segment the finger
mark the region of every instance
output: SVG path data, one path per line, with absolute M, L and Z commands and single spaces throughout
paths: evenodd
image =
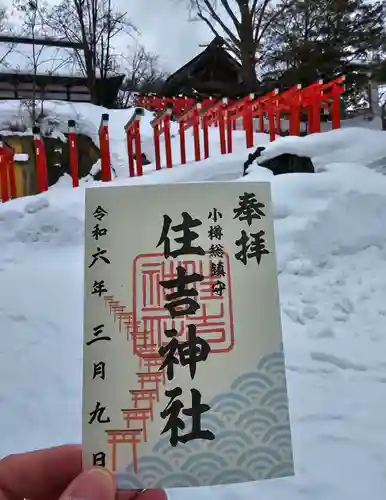
M 118 491 L 116 499 L 119 500 L 167 500 L 167 496 L 165 490 L 150 490 L 147 489 L 143 491 L 139 490 L 131 491 L 127 490 L 127 491 L 122 490 Z
M 58 498 L 72 480 L 82 472 L 82 450 L 81 446 L 75 445 L 66 445 L 53 448 L 25 453 L 24 454 L 12 455 L 0 461 L 0 488 L 5 494 L 11 498 L 20 499 L 27 498 L 30 500 L 52 500 Z
M 116 487 L 114 476 L 108 471 L 102 468 L 95 469 L 91 469 L 83 473 L 76 477 L 62 494 L 59 500 L 74 500 L 78 499 L 85 500 L 115 500 Z

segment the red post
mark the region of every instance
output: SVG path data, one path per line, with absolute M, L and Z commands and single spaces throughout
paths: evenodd
M 332 90 L 331 113 L 332 129 L 336 129 L 340 128 L 341 124 L 341 102 L 340 98 L 341 94 L 345 91 L 345 77 L 341 76 L 335 80 L 332 84 Z
M 201 161 L 200 140 L 200 131 L 201 103 L 197 103 L 185 111 L 178 117 L 179 127 L 181 158 L 181 163 L 186 164 L 185 137 L 185 131 L 192 127 L 193 133 L 195 157 L 195 161 Z M 205 135 L 208 140 L 208 129 L 207 131 L 208 123 L 206 119 L 202 125 L 203 127 L 204 141 L 205 143 Z M 206 152 L 209 157 L 209 145 L 208 143 Z
M 289 134 L 293 136 L 300 136 L 300 108 L 297 104 L 293 104 L 290 109 L 289 122 Z
M 271 142 L 275 141 L 276 134 L 275 133 L 275 114 L 271 104 L 270 106 L 269 104 L 268 112 L 269 132 L 270 136 L 270 140 Z
M 79 177 L 78 158 L 76 138 L 75 120 L 68 120 L 68 134 L 69 150 L 70 168 L 71 172 L 72 182 L 74 188 L 79 186 Z
M 142 150 L 141 144 L 140 127 L 140 119 L 137 119 L 135 123 L 135 139 L 134 139 L 136 155 L 137 173 L 138 177 L 143 175 L 143 171 Z
M 340 99 L 340 95 L 338 95 L 333 98 L 331 105 L 331 113 L 332 129 L 339 129 L 341 125 L 341 110 Z
M 204 113 L 202 117 L 203 140 L 204 146 L 204 158 L 207 159 L 209 158 L 209 138 L 208 123 L 207 118 Z
M 251 104 L 254 99 L 254 94 L 250 94 L 245 100 L 243 118 L 243 127 L 245 131 L 246 135 L 246 147 L 249 148 L 253 147 L 254 143 L 253 119 L 252 108 L 252 104 Z
M 220 135 L 220 148 L 221 154 L 226 154 L 227 150 L 226 142 L 225 125 L 225 119 L 226 111 L 225 107 L 226 107 L 228 102 L 226 98 L 225 97 L 222 101 L 224 105 L 225 106 L 220 106 L 218 113 L 219 137 Z
M 33 128 L 33 135 L 35 150 L 36 165 L 37 181 L 37 188 L 38 194 L 48 190 L 48 178 L 46 156 L 45 149 L 43 140 L 42 140 L 39 127 L 35 126 Z
M 0 141 L 0 169 L 1 199 L 3 203 L 9 200 L 8 180 L 7 163 L 4 144 L 2 138 Z
M 171 139 L 170 127 L 171 117 L 173 109 L 171 104 L 169 103 L 155 118 L 151 123 L 153 129 L 154 147 L 155 151 L 156 167 L 157 171 L 161 169 L 160 144 L 160 137 L 163 132 L 165 140 L 166 164 L 167 168 L 172 168 L 172 162 Z
M 161 168 L 160 144 L 160 140 L 159 135 L 160 137 L 159 128 L 159 124 L 155 124 L 153 127 L 154 147 L 155 151 L 156 169 L 156 170 L 160 170 Z
M 100 153 L 101 159 L 101 179 L 103 182 L 107 182 L 111 181 L 111 161 L 110 157 L 109 136 L 108 125 L 109 119 L 109 115 L 106 113 L 102 114 L 99 130 Z
M 185 136 L 185 132 L 184 123 L 180 121 L 179 126 L 179 132 L 180 146 L 180 150 L 181 164 L 186 164 L 186 149 Z
M 232 124 L 232 111 L 228 108 L 226 111 L 226 120 L 227 144 L 227 152 L 228 154 L 232 153 L 233 148 L 232 137 L 232 129 L 233 131 Z
M 129 167 L 129 173 L 130 177 L 139 176 L 143 176 L 142 148 L 141 147 L 140 122 L 141 119 L 144 114 L 144 110 L 141 108 L 136 108 L 132 116 L 125 126 L 125 130 L 126 134 L 128 155 Z M 135 170 L 135 163 L 136 165 L 136 173 Z M 134 159 L 134 154 L 135 156 L 135 162 Z
M 264 130 L 264 113 L 268 119 L 268 127 L 271 141 L 274 141 L 276 136 L 275 121 L 275 114 L 277 110 L 277 101 L 278 91 L 279 90 L 275 89 L 270 92 L 252 102 L 251 107 L 252 113 L 252 117 L 258 116 L 260 121 L 260 130 Z
M 323 81 L 319 79 L 319 81 L 302 89 L 300 96 L 300 100 L 302 107 L 307 110 L 308 124 L 308 133 L 315 133 L 320 132 L 320 121 L 321 103 L 323 98 L 322 93 Z
M 199 120 L 200 120 L 199 112 L 201 108 L 201 104 L 197 103 L 194 107 L 192 111 L 193 115 L 192 119 L 193 121 L 193 127 L 194 145 L 195 157 L 195 161 L 201 161 L 200 140 Z
M 172 108 L 167 108 L 169 112 L 165 114 L 164 121 L 164 133 L 165 141 L 166 163 L 166 167 L 168 168 L 172 168 L 172 162 L 171 141 L 170 122 L 171 120 Z

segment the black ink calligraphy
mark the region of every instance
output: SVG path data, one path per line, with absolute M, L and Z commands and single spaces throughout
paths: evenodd
M 271 253 L 267 249 L 265 245 L 265 240 L 264 238 L 265 232 L 262 230 L 256 233 L 251 234 L 247 235 L 247 234 L 243 229 L 241 232 L 241 237 L 236 241 L 236 245 L 240 247 L 239 252 L 235 253 L 235 258 L 241 262 L 245 265 L 247 265 L 249 259 L 256 259 L 257 263 L 260 264 L 262 256 Z
M 164 334 L 172 340 L 165 346 L 161 346 L 158 352 L 164 359 L 164 361 L 160 368 L 161 371 L 167 366 L 167 374 L 168 380 L 172 380 L 174 377 L 174 365 L 181 363 L 181 367 L 189 365 L 191 379 L 194 379 L 196 372 L 197 363 L 206 361 L 210 352 L 210 344 L 196 334 L 196 325 L 190 323 L 187 328 L 188 330 L 186 342 L 179 342 L 177 338 L 177 330 L 174 329 L 166 330 Z
M 194 298 L 198 296 L 198 291 L 194 288 L 187 288 L 187 285 L 199 282 L 204 280 L 204 276 L 197 273 L 188 274 L 185 268 L 181 266 L 177 266 L 177 278 L 172 279 L 159 282 L 161 286 L 167 289 L 175 289 L 177 290 L 166 295 L 166 298 L 169 302 L 164 306 L 169 312 L 172 319 L 182 316 L 189 315 L 195 315 L 200 306 Z M 184 309 L 183 306 L 187 306 Z
M 263 203 L 258 202 L 254 193 L 249 193 L 245 192 L 244 195 L 239 197 L 239 207 L 233 210 L 234 214 L 234 219 L 238 219 L 241 221 L 246 221 L 249 226 L 251 225 L 254 219 L 260 219 L 266 215 L 261 209 L 266 207 Z
M 201 404 L 201 393 L 196 389 L 191 389 L 192 406 L 188 409 L 184 408 L 184 404 L 178 399 L 182 394 L 182 390 L 179 386 L 173 389 L 165 391 L 165 395 L 170 398 L 170 400 L 165 410 L 160 413 L 162 420 L 169 419 L 161 433 L 162 434 L 170 431 L 170 443 L 174 448 L 179 443 L 186 443 L 193 440 L 199 439 L 211 441 L 215 439 L 215 435 L 209 430 L 203 430 L 201 427 L 201 418 L 202 414 L 210 410 L 210 406 L 206 404 Z M 192 423 L 190 432 L 186 434 L 180 434 L 179 431 L 185 430 L 185 423 L 180 417 L 180 413 L 191 418 Z
M 100 401 L 97 401 L 96 407 L 93 411 L 89 413 L 90 417 L 89 424 L 93 424 L 94 422 L 99 423 L 109 423 L 110 421 L 110 417 L 107 417 L 103 418 L 104 413 L 108 410 L 106 406 L 102 406 Z
M 93 328 L 93 336 L 94 338 L 85 343 L 87 344 L 85 345 L 89 346 L 96 342 L 101 341 L 110 341 L 111 337 L 104 335 L 103 336 L 104 326 L 105 325 L 101 324 Z
M 103 261 L 105 264 L 109 264 L 111 263 L 109 259 L 106 257 L 107 251 L 108 250 L 103 249 L 103 250 L 99 247 L 97 247 L 97 251 L 93 254 L 92 255 L 92 261 L 89 265 L 88 267 L 90 268 L 94 266 L 98 261 L 99 260 Z
M 157 245 L 157 248 L 162 245 L 164 246 L 164 255 L 167 260 L 170 256 L 174 258 L 183 255 L 193 254 L 194 255 L 205 255 L 204 249 L 199 246 L 193 246 L 192 244 L 200 235 L 191 229 L 201 226 L 202 222 L 198 219 L 193 219 L 189 213 L 183 211 L 182 216 L 182 223 L 171 227 L 172 221 L 168 215 L 163 215 L 164 221 L 160 239 Z M 169 234 L 170 229 L 176 233 L 182 233 L 182 235 L 174 238 L 174 241 L 181 244 L 180 248 L 172 251 Z

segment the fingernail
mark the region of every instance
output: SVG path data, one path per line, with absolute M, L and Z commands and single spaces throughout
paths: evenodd
M 116 491 L 115 481 L 112 475 L 107 471 L 101 468 L 102 469 L 92 469 L 83 473 L 72 482 L 61 497 L 61 500 L 114 500 Z

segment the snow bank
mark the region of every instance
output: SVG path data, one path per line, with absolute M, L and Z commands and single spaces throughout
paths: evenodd
M 386 338 L 384 334 L 386 315 L 386 232 L 384 228 L 386 209 L 386 177 L 366 166 L 382 155 L 383 134 L 349 131 L 345 138 L 336 132 L 302 139 L 290 138 L 268 146 L 266 154 L 273 150 L 285 152 L 308 151 L 312 158 L 321 158 L 319 173 L 273 176 L 267 169 L 254 165 L 244 181 L 263 179 L 272 183 L 281 304 L 296 474 L 294 478 L 232 486 L 169 492 L 170 500 L 216 499 L 249 500 L 256 497 L 265 500 L 361 500 L 370 495 L 373 500 L 383 500 L 386 487 L 386 406 L 383 402 L 386 382 Z M 83 183 L 79 189 L 69 189 L 69 178 L 62 178 L 59 184 L 45 194 L 0 205 L 0 324 L 4 333 L 0 351 L 0 398 L 4 411 L 0 413 L 0 425 L 4 430 L 0 445 L 0 455 L 68 442 L 81 441 L 81 425 L 83 238 L 84 189 L 86 185 L 99 186 L 103 183 Z M 142 179 L 115 180 L 116 184 L 130 184 L 233 180 L 240 177 L 247 152 L 241 138 L 235 154 L 155 172 L 154 165 L 148 166 Z M 217 148 L 215 130 L 211 138 L 211 147 Z M 335 163 L 327 163 L 326 157 L 335 157 Z
M 326 165 L 333 162 L 350 162 L 365 165 L 386 171 L 386 143 L 385 139 L 386 135 L 385 131 L 376 131 L 358 127 L 333 130 L 327 133 L 311 134 L 304 137 L 282 137 L 269 144 L 258 160 L 260 162 L 267 160 L 285 153 L 308 157 L 311 159 L 316 169 L 321 169 Z

